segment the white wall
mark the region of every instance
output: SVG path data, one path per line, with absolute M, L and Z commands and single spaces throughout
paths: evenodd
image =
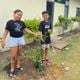
M 54 5 L 54 25 L 58 20 L 58 16 L 62 15 L 63 17 L 64 13 L 64 4 L 56 3 Z
M 70 4 L 69 13 L 69 17 L 73 17 L 76 16 L 76 11 L 79 6 L 80 9 L 80 0 L 70 0 Z
M 24 12 L 23 19 L 28 18 L 36 18 L 41 17 L 41 12 L 44 10 L 46 10 L 46 0 L 0 0 L 0 36 L 1 36 L 5 26 L 7 20 L 8 20 L 12 18 L 13 12 L 15 9 L 20 9 Z

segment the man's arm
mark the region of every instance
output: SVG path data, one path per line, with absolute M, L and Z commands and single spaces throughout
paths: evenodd
M 8 34 L 8 30 L 5 30 L 2 37 L 2 44 L 1 45 L 3 49 L 5 46 L 5 44 L 6 38 Z

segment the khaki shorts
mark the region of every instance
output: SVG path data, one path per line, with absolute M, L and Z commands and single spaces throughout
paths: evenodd
M 42 49 L 45 50 L 46 48 L 50 48 L 50 44 L 42 44 Z

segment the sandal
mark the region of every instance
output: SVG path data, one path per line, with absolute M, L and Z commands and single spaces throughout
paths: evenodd
M 10 71 L 9 73 L 9 77 L 13 77 L 15 72 L 14 71 Z
M 47 61 L 46 60 L 42 60 L 43 65 L 44 64 L 47 64 Z
M 23 68 L 21 67 L 19 68 L 15 68 L 18 70 L 23 71 Z

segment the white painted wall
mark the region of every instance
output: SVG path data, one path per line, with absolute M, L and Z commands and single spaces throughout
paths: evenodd
M 64 4 L 56 3 L 54 5 L 54 25 L 58 20 L 58 16 L 62 15 L 63 17 L 64 13 Z
M 70 5 L 69 12 L 69 17 L 72 17 L 76 16 L 76 12 L 77 8 L 80 8 L 80 0 L 70 0 L 70 4 L 69 7 Z
M 46 0 L 0 0 L 0 36 L 2 36 L 2 33 L 3 31 L 7 20 L 11 19 L 13 15 L 13 11 L 16 9 L 20 9 L 24 12 L 23 19 L 23 21 L 26 17 L 27 19 L 30 18 L 38 18 L 39 17 L 40 19 L 41 15 L 41 12 L 44 10 L 46 10 Z

